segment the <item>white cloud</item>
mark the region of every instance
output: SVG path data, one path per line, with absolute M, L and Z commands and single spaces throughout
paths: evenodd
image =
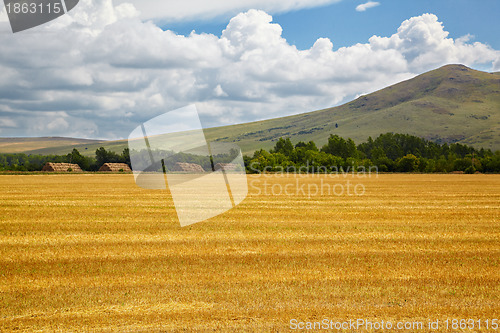
M 404 21 L 397 32 L 389 37 L 373 36 L 368 42 L 334 50 L 332 41 L 325 38 L 318 39 L 309 50 L 299 50 L 282 38 L 282 28 L 266 12 L 253 10 L 235 15 L 220 37 L 208 34 L 177 35 L 170 31 L 163 31 L 152 23 L 141 21 L 132 5 L 114 7 L 109 0 L 81 0 L 79 5 L 62 20 L 18 34 L 0 33 L 1 52 L 0 63 L 0 129 L 3 135 L 59 135 L 108 138 L 124 138 L 139 124 L 164 112 L 194 103 L 198 104 L 206 125 L 228 124 L 280 116 L 333 106 L 363 93 L 370 92 L 448 63 L 462 63 L 469 66 L 481 65 L 496 69 L 500 63 L 500 52 L 480 42 L 471 43 L 467 38 L 451 39 L 435 15 L 427 14 Z
M 467 43 L 469 37 L 464 37 L 454 40 L 448 37 L 449 33 L 443 29 L 443 25 L 434 14 L 424 14 L 418 17 L 414 17 L 403 22 L 398 29 L 398 32 L 390 37 L 383 37 L 373 36 L 369 41 L 374 51 L 389 50 L 397 50 L 406 60 L 411 71 L 418 72 L 438 66 L 444 63 L 462 63 L 470 65 L 486 63 L 492 64 L 495 60 L 499 58 L 499 51 L 495 50 L 484 44 L 478 42 L 471 44 Z
M 379 2 L 369 1 L 367 3 L 361 4 L 356 7 L 356 11 L 361 12 L 367 11 L 366 10 L 380 5 L 380 3 Z
M 228 95 L 222 88 L 220 84 L 219 85 L 218 84 L 214 90 L 214 93 L 216 97 L 228 97 Z

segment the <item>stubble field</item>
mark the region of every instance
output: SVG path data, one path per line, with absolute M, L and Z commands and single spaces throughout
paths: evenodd
M 476 327 L 466 332 L 478 331 L 477 320 L 488 321 L 500 316 L 500 175 L 382 175 L 361 179 L 354 176 L 331 178 L 324 176 L 249 176 L 250 192 L 248 198 L 236 208 L 208 221 L 183 228 L 179 226 L 171 197 L 166 191 L 144 190 L 136 186 L 132 175 L 83 174 L 79 175 L 0 175 L 0 331 L 142 332 L 159 331 L 288 331 L 292 323 L 324 321 L 343 322 L 360 319 L 378 322 L 426 323 L 420 332 L 428 332 L 427 321 L 441 320 L 440 332 L 452 331 L 441 324 L 448 319 L 475 319 Z M 306 188 L 320 188 L 323 184 L 338 185 L 336 193 L 310 193 Z M 347 191 L 347 181 L 358 186 L 358 195 Z M 298 180 L 303 190 L 294 191 Z

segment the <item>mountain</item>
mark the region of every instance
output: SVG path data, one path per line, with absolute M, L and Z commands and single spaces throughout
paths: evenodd
M 488 73 L 470 69 L 462 65 L 448 65 L 426 73 L 414 78 L 361 97 L 344 105 L 323 110 L 281 118 L 211 129 L 207 131 L 207 137 L 234 141 L 246 151 L 272 147 L 276 139 L 282 136 L 290 136 L 293 142 L 313 140 L 320 145 L 326 142 L 329 134 L 337 134 L 342 137 L 349 137 L 359 144 L 370 136 L 374 138 L 382 133 L 391 132 L 410 134 L 442 143 L 446 142 L 451 143 L 458 142 L 500 151 L 500 73 Z
M 314 140 L 319 146 L 325 144 L 330 134 L 337 134 L 345 138 L 349 137 L 359 144 L 370 136 L 374 138 L 382 133 L 391 132 L 409 134 L 421 137 L 441 143 L 446 142 L 451 143 L 458 142 L 481 148 L 500 150 L 500 72 L 488 73 L 471 69 L 461 65 L 448 65 L 359 98 L 343 105 L 318 111 L 280 118 L 222 127 L 206 129 L 205 133 L 208 140 L 236 142 L 247 155 L 260 148 L 268 149 L 274 146 L 275 142 L 279 137 L 288 136 L 293 142 Z M 4 146 L 0 138 L 0 152 L 10 152 L 12 148 L 29 153 L 52 154 L 65 154 L 75 147 L 84 154 L 91 155 L 101 146 L 119 152 L 128 146 L 126 140 L 109 142 L 80 142 L 75 145 L 49 144 L 46 140 L 41 142 L 37 150 L 34 143 L 28 144 L 19 141 L 14 146 L 11 138 L 10 145 Z

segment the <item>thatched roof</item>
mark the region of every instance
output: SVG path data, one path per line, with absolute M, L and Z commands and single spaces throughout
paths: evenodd
M 128 165 L 124 163 L 104 163 L 99 170 L 99 171 L 112 172 L 130 172 L 132 171 Z
M 47 162 L 42 169 L 42 171 L 55 172 L 67 172 L 71 171 L 72 172 L 82 172 L 82 170 L 78 164 L 66 163 L 55 163 Z
M 232 163 L 217 163 L 215 166 L 215 170 L 219 170 L 221 169 L 225 171 L 235 171 L 240 169 L 241 168 L 240 165 Z
M 176 172 L 180 172 L 199 173 L 203 173 L 205 172 L 201 165 L 192 163 L 183 163 L 177 162 L 172 169 L 172 171 Z

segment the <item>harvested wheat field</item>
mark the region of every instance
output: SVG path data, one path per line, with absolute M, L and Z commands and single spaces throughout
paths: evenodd
M 318 322 L 331 324 L 332 331 L 392 331 L 376 327 L 333 327 L 361 319 L 373 324 L 404 323 L 408 332 L 451 332 L 494 331 L 491 326 L 500 315 L 500 175 L 382 175 L 361 179 L 351 175 L 334 179 L 324 176 L 249 176 L 249 197 L 236 208 L 208 221 L 183 228 L 179 227 L 172 199 L 166 191 L 145 190 L 137 187 L 131 174 L 69 174 L 71 175 L 0 175 L 0 331 L 123 332 L 198 331 L 286 331 Z M 453 319 L 473 319 L 474 328 L 452 330 Z M 334 193 L 314 192 L 327 184 Z M 429 329 L 428 321 L 439 322 L 438 329 Z

